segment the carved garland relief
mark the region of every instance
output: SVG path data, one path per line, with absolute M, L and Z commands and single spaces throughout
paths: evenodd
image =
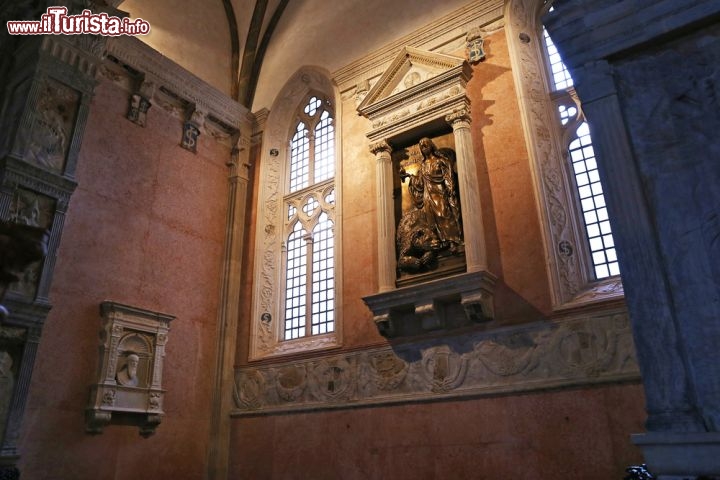
M 334 355 L 272 366 L 239 369 L 236 373 L 234 394 L 236 415 L 257 413 L 313 409 L 425 400 L 443 396 L 461 397 L 624 380 L 639 380 L 639 375 L 632 336 L 627 315 L 624 311 L 614 311 L 601 316 L 573 318 L 555 323 L 524 325 L 505 332 L 479 333 L 396 347 L 381 347 L 366 351 Z

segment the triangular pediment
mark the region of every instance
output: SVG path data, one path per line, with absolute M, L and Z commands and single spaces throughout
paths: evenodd
M 427 51 L 411 47 L 404 47 L 380 78 L 370 90 L 365 98 L 357 108 L 362 111 L 366 107 L 404 91 L 410 90 L 422 83 L 446 72 L 463 64 L 464 58 Z

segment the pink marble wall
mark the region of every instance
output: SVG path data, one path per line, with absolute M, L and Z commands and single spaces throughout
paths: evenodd
M 364 480 L 368 479 L 419 480 L 471 479 L 480 480 L 538 480 L 561 479 L 603 480 L 623 478 L 625 466 L 642 462 L 639 451 L 628 443 L 629 434 L 642 430 L 642 387 L 635 385 L 626 385 L 459 401 L 243 418 L 235 420 L 231 445 L 231 478 L 263 479 Z
M 154 478 L 203 479 L 210 415 L 211 388 L 214 366 L 217 308 L 227 200 L 227 170 L 224 164 L 230 151 L 208 136 L 201 136 L 197 156 L 179 147 L 183 123 L 156 105 L 149 110 L 146 129 L 125 120 L 129 94 L 103 79 L 93 99 L 77 172 L 78 188 L 71 199 L 50 296 L 53 306 L 45 327 L 31 383 L 20 448 L 22 477 L 28 479 L 129 479 Z M 178 316 L 172 323 L 166 351 L 163 385 L 165 389 L 164 420 L 153 437 L 144 440 L 133 426 L 108 426 L 101 436 L 84 434 L 84 410 L 87 406 L 90 384 L 95 382 L 98 360 L 99 304 L 106 299 Z

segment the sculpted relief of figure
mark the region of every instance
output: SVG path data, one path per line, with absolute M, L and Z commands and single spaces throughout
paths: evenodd
M 127 357 L 126 364 L 117 372 L 116 379 L 120 385 L 134 387 L 138 386 L 138 377 L 137 373 L 139 362 L 139 356 L 131 353 Z
M 398 227 L 397 239 L 399 255 L 398 264 L 401 271 L 413 273 L 433 268 L 438 252 L 445 251 L 455 255 L 463 243 L 459 199 L 456 183 L 454 167 L 454 152 L 450 149 L 438 149 L 430 138 L 422 138 L 418 145 L 423 158 L 417 172 L 413 174 L 401 168 L 399 173 L 402 182 L 409 178 L 408 188 L 412 201 L 412 207 L 404 212 Z

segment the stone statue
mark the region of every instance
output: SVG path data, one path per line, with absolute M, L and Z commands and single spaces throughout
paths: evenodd
M 454 153 L 451 149 L 438 149 L 430 138 L 422 138 L 418 144 L 423 157 L 422 162 L 416 174 L 408 174 L 403 167 L 399 171 L 402 182 L 409 178 L 408 190 L 411 196 L 413 207 L 404 213 L 398 226 L 397 238 L 398 250 L 398 265 L 400 270 L 412 273 L 433 268 L 438 252 L 446 250 L 453 254 L 457 252 L 459 247 L 463 242 L 459 201 L 453 165 Z
M 133 353 L 127 355 L 127 363 L 117 372 L 116 379 L 120 385 L 134 387 L 138 386 L 138 380 L 137 371 L 139 363 L 139 356 Z

